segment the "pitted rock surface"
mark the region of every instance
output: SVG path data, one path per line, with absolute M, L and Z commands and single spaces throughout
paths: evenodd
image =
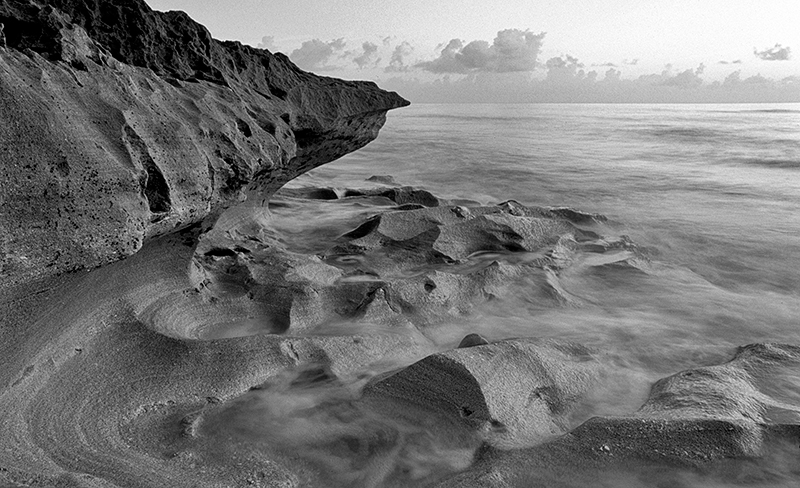
M 0 221 L 0 286 L 98 265 L 120 259 L 137 251 L 148 238 L 201 222 L 208 228 L 223 209 L 248 198 L 263 203 L 278 188 L 295 176 L 359 148 L 374 139 L 385 120 L 385 111 L 408 104 L 398 95 L 380 90 L 374 83 L 341 81 L 300 71 L 285 56 L 231 42 L 219 42 L 182 12 L 155 13 L 142 1 L 59 1 L 4 0 L 0 5 L 0 22 L 4 23 L 8 46 L 0 56 Z
M 574 215 L 562 216 L 562 212 L 507 202 L 497 205 L 455 205 L 405 186 L 402 193 L 385 194 L 382 190 L 340 191 L 351 196 L 340 199 L 376 209 L 359 226 L 331 241 L 332 247 L 320 253 L 299 252 L 269 236 L 269 220 L 256 230 L 237 229 L 237 240 L 211 231 L 200 241 L 195 259 L 196 292 L 205 299 L 244 307 L 274 326 L 273 331 L 308 331 L 325 324 L 345 320 L 392 326 L 412 326 L 422 329 L 463 316 L 488 302 L 504 300 L 521 290 L 543 305 L 560 306 L 574 300 L 558 285 L 558 274 L 570 268 L 574 254 L 586 253 L 597 255 L 627 250 L 634 257 L 639 256 L 635 245 L 619 237 L 601 236 L 592 230 L 592 224 L 576 225 Z M 296 202 L 315 201 L 318 192 L 311 188 L 280 190 L 278 197 Z M 423 201 L 435 198 L 435 206 L 408 202 L 408 195 L 420 195 Z M 214 336 L 213 327 L 198 333 Z
M 432 411 L 477 433 L 489 445 L 504 449 L 527 447 L 543 442 L 566 432 L 567 426 L 566 418 L 572 407 L 593 385 L 598 376 L 599 366 L 589 350 L 579 345 L 552 341 L 540 341 L 528 339 L 516 339 L 456 349 L 430 356 L 398 372 L 367 385 L 364 395 L 369 400 L 378 398 L 397 400 L 397 410 L 404 410 L 403 403 Z
M 682 480 L 695 486 L 748 484 L 774 486 L 787 485 L 789 479 L 777 477 L 770 466 L 782 466 L 787 452 L 791 456 L 800 441 L 800 401 L 795 390 L 787 387 L 788 380 L 800 374 L 800 349 L 797 345 L 777 344 L 752 344 L 739 348 L 732 360 L 724 364 L 686 370 L 656 382 L 645 405 L 628 416 L 591 418 L 562 437 L 532 448 L 513 451 L 485 449 L 473 468 L 439 485 L 443 487 L 470 486 L 513 487 L 538 486 L 610 486 L 614 485 L 661 486 Z

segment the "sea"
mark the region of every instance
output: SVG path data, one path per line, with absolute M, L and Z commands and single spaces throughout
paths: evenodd
M 416 104 L 391 112 L 378 138 L 366 147 L 298 178 L 289 185 L 333 188 L 360 188 L 372 175 L 391 176 L 397 183 L 425 189 L 440 197 L 493 204 L 509 200 L 532 206 L 566 207 L 607 217 L 595 231 L 605 236 L 625 236 L 648 256 L 646 272 L 604 266 L 587 255 L 559 276 L 560 286 L 577 300 L 563 307 L 510 299 L 498 307 L 487 307 L 426 333 L 442 349 L 454 347 L 466 333 L 478 332 L 490 340 L 518 337 L 555 338 L 590 346 L 608 367 L 604 387 L 575 421 L 575 425 L 593 415 L 630 415 L 642 405 L 655 381 L 686 369 L 723 363 L 731 359 L 739 346 L 755 343 L 776 342 L 800 345 L 800 104 Z M 352 230 L 354 210 L 344 201 L 328 203 L 300 219 L 278 207 L 272 211 L 279 229 L 305 240 L 295 245 L 323 248 L 332 235 Z M 795 405 L 800 404 L 800 379 L 794 378 L 796 387 L 785 393 Z M 315 235 L 314 228 L 328 229 Z

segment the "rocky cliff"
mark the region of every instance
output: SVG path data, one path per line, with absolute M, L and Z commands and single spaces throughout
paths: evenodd
M 0 14 L 7 42 L 0 58 L 0 277 L 0 287 L 41 277 L 100 265 L 134 254 L 147 239 L 202 222 L 208 226 L 224 208 L 249 198 L 265 201 L 273 191 L 297 175 L 357 149 L 376 137 L 388 110 L 406 105 L 407 101 L 368 82 L 350 82 L 321 77 L 301 71 L 284 56 L 233 42 L 219 42 L 183 12 L 153 12 L 143 1 L 55 0 L 49 2 L 2 0 Z

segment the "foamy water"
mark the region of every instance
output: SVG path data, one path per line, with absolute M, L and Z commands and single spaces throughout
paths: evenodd
M 442 323 L 423 332 L 441 349 L 453 348 L 466 333 L 477 332 L 492 340 L 514 337 L 548 337 L 574 341 L 593 348 L 604 367 L 604 378 L 574 414 L 571 423 L 574 427 L 593 415 L 628 415 L 640 407 L 654 381 L 685 369 L 728 361 L 738 346 L 756 342 L 800 343 L 800 105 L 417 105 L 392 112 L 379 138 L 364 149 L 305 175 L 288 185 L 362 189 L 371 175 L 391 175 L 398 183 L 426 189 L 440 197 L 472 200 L 487 204 L 513 199 L 527 205 L 568 207 L 609 217 L 607 222 L 595 226 L 592 231 L 615 238 L 626 236 L 648 260 L 643 270 L 614 264 L 630 256 L 624 253 L 578 254 L 576 261 L 557 277 L 559 287 L 573 300 L 564 306 L 538 300 L 523 285 L 514 293 L 457 321 Z M 302 203 L 278 199 L 272 210 L 280 238 L 297 252 L 320 253 L 329 247 L 335 237 L 353 229 L 377 208 L 362 201 L 337 200 Z M 256 401 L 256 417 L 291 425 L 292 412 L 275 415 L 275 406 Z M 329 333 L 357 332 L 364 324 L 337 324 Z M 331 423 L 327 416 L 322 423 L 311 422 L 310 431 Z M 781 479 L 784 470 L 763 465 Z M 789 386 L 800 392 L 800 380 L 793 378 Z M 302 394 L 316 396 L 313 387 Z M 370 204 L 391 205 L 377 199 Z M 326 401 L 327 389 L 318 393 Z
M 800 343 L 800 105 L 618 105 L 416 105 L 392 112 L 379 138 L 364 149 L 306 175 L 291 184 L 362 188 L 370 175 L 391 175 L 400 183 L 427 189 L 439 196 L 493 203 L 511 199 L 530 205 L 570 207 L 607 216 L 609 220 L 598 232 L 608 235 L 626 235 L 652 259 L 647 274 L 580 262 L 560 277 L 562 287 L 581 302 L 579 306 L 555 307 L 518 300 L 513 307 L 480 310 L 474 317 L 431 333 L 445 346 L 453 346 L 467 328 L 495 339 L 513 336 L 542 336 L 564 338 L 600 348 L 644 383 L 681 369 L 726 360 L 737 345 L 766 341 Z M 296 233 L 295 245 L 323 249 L 334 235 L 348 230 L 361 209 L 338 202 L 315 204 L 301 220 L 280 221 L 298 209 L 273 209 L 276 217 L 287 233 Z

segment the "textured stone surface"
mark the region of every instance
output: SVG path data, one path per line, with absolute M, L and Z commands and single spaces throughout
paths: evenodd
M 300 71 L 285 56 L 233 43 L 213 40 L 207 30 L 180 12 L 156 13 L 142 2 L 56 1 L 46 3 L 21 0 L 4 0 L 0 5 L 0 22 L 4 22 L 9 47 L 0 53 L 0 229 L 0 286 L 42 276 L 100 265 L 135 253 L 146 239 L 201 221 L 209 226 L 222 209 L 248 198 L 261 202 L 292 177 L 358 149 L 376 137 L 387 110 L 408 104 L 396 94 L 384 92 L 372 83 L 335 80 Z
M 511 297 L 521 290 L 538 304 L 557 306 L 573 299 L 558 286 L 558 275 L 570 268 L 574 254 L 585 253 L 598 256 L 608 252 L 609 262 L 638 254 L 634 245 L 623 239 L 597 235 L 589 224 L 578 227 L 573 221 L 592 219 L 549 209 L 528 207 L 512 201 L 496 205 L 454 205 L 427 192 L 408 187 L 390 189 L 338 190 L 343 196 L 339 200 L 356 204 L 372 215 L 339 238 L 332 238 L 324 252 L 300 252 L 268 236 L 269 221 L 253 229 L 234 225 L 236 238 L 230 239 L 231 231 L 207 233 L 198 245 L 195 261 L 198 294 L 222 304 L 248 307 L 264 321 L 275 324 L 273 332 L 299 332 L 343 320 L 390 326 L 412 326 L 422 329 L 466 315 L 479 306 Z M 282 188 L 277 196 L 301 204 L 318 200 L 324 189 L 336 194 L 333 189 L 303 188 L 287 190 Z M 213 329 L 198 332 L 214 337 Z
M 219 43 L 183 13 L 155 13 L 139 0 L 93 2 L 2 0 L 0 14 L 8 46 L 0 49 L 0 304 L 3 318 L 0 330 L 0 484 L 15 486 L 235 486 L 266 477 L 268 484 L 299 483 L 295 475 L 267 460 L 254 460 L 247 470 L 213 464 L 201 470 L 191 455 L 164 451 L 180 435 L 181 416 L 235 397 L 283 369 L 306 363 L 323 363 L 338 375 L 396 357 L 417 357 L 428 345 L 407 335 L 332 336 L 303 339 L 265 335 L 228 341 L 186 341 L 209 324 L 226 324 L 247 317 L 247 307 L 215 303 L 191 291 L 197 283 L 192 260 L 197 239 L 217 224 L 257 225 L 261 206 L 278 187 L 297 175 L 365 145 L 376 137 L 388 110 L 408 103 L 370 83 L 335 80 L 300 71 L 286 57 L 229 42 Z
M 366 398 L 390 398 L 402 405 L 408 403 L 433 412 L 478 433 L 486 444 L 505 449 L 528 447 L 542 442 L 564 433 L 567 428 L 566 419 L 575 403 L 593 386 L 598 376 L 599 364 L 593 359 L 591 351 L 574 344 L 523 339 L 516 339 L 452 350 L 430 356 L 398 372 L 367 385 L 364 392 Z M 398 411 L 409 407 L 397 406 Z
M 167 486 L 245 486 L 247 478 L 257 479 L 261 472 L 284 473 L 268 480 L 295 479 L 298 472 L 262 458 L 251 460 L 246 470 L 239 465 L 241 458 L 222 465 L 214 454 L 197 453 L 196 442 L 184 436 L 184 416 L 230 401 L 289 367 L 323 364 L 334 374 L 343 376 L 367 369 L 374 363 L 419 357 L 431 348 L 424 338 L 396 334 L 370 333 L 308 337 L 262 335 L 223 340 L 197 341 L 175 337 L 194 335 L 192 327 L 241 320 L 243 311 L 233 306 L 218 306 L 194 298 L 188 272 L 194 249 L 176 234 L 152 239 L 136 255 L 89 272 L 76 273 L 11 301 L 3 300 L 0 384 L 0 485 L 5 479 L 37 486 L 53 486 L 88 473 L 94 480 L 75 486 Z M 158 329 L 177 324 L 187 327 L 176 331 Z M 293 486 L 307 486 L 301 479 Z
M 473 468 L 445 482 L 441 486 L 485 486 L 508 487 L 543 486 L 660 486 L 682 484 L 692 486 L 727 486 L 740 483 L 761 486 L 789 486 L 795 483 L 800 472 L 791 466 L 800 440 L 800 399 L 794 386 L 800 370 L 800 347 L 782 344 L 753 344 L 739 348 L 732 360 L 724 364 L 686 370 L 656 382 L 646 402 L 638 411 L 622 417 L 593 417 L 564 436 L 533 448 L 510 451 L 484 450 Z
M 491 342 L 467 329 L 458 349 L 439 351 L 424 334 L 442 318 L 455 322 L 480 302 L 499 301 L 522 284 L 532 301 L 572 306 L 579 302 L 558 284 L 576 256 L 593 266 L 619 265 L 649 273 L 646 261 L 629 239 L 596 234 L 601 217 L 565 208 L 528 208 L 511 201 L 492 206 L 443 201 L 426 191 L 397 185 L 389 176 L 374 179 L 389 186 L 367 190 L 309 189 L 284 192 L 292 198 L 358 201 L 369 215 L 324 250 L 291 250 L 272 232 L 265 202 L 286 180 L 374 140 L 388 110 L 406 102 L 370 84 L 327 79 L 299 71 L 285 57 L 228 42 L 220 43 L 182 13 L 154 13 L 141 0 L 0 0 L 8 47 L 0 47 L 0 449 L 0 485 L 53 487 L 393 486 L 794 486 L 800 477 L 796 461 L 800 435 L 800 349 L 794 344 L 755 344 L 739 348 L 728 363 L 689 369 L 658 380 L 639 410 L 587 419 L 582 402 L 619 377 L 605 375 L 603 352 L 555 339 L 516 339 Z

